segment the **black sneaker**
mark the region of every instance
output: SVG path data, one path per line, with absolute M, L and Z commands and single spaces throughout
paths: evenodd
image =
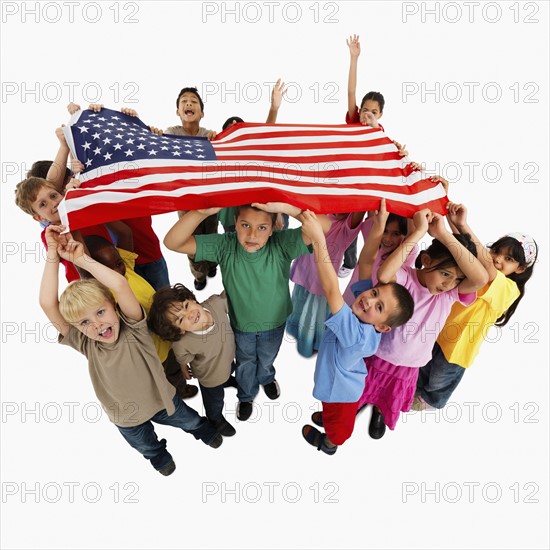
M 272 400 L 277 399 L 280 395 L 280 389 L 278 384 L 275 378 L 272 382 L 263 386 L 264 391 L 267 397 Z
M 369 434 L 371 438 L 375 439 L 379 439 L 383 437 L 385 433 L 386 427 L 383 416 L 381 412 L 377 407 L 373 406 L 372 416 L 369 425 Z
M 216 422 L 212 422 L 216 429 L 221 435 L 226 437 L 230 437 L 236 434 L 235 428 L 224 418 Z
M 222 444 L 223 443 L 223 439 L 221 435 L 218 433 L 213 440 L 209 443 L 207 444 L 211 447 L 215 449 L 219 448 Z
M 253 405 L 252 407 L 252 402 L 239 402 L 237 410 L 237 418 L 241 421 L 245 421 L 249 419 L 252 413 Z
M 208 272 L 207 276 L 211 278 L 215 277 L 217 273 L 217 269 L 218 268 L 214 267 Z
M 174 461 L 172 460 L 171 462 L 164 467 L 158 470 L 160 474 L 164 476 L 168 476 L 172 474 L 175 470 L 176 469 L 176 465 Z
M 235 376 L 231 375 L 228 379 L 223 385 L 224 388 L 229 387 L 239 388 L 238 387 L 238 386 Z
M 203 290 L 205 287 L 207 283 L 206 279 L 202 280 L 204 281 L 199 281 L 195 279 L 194 282 L 194 286 L 197 291 Z

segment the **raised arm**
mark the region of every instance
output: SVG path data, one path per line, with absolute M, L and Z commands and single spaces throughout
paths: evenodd
M 466 278 L 458 286 L 459 293 L 467 293 L 474 292 L 484 286 L 488 281 L 489 277 L 487 271 L 476 257 L 460 243 L 452 233 L 445 228 L 444 217 L 438 214 L 434 214 L 430 222 L 428 231 L 431 236 L 439 240 L 449 251 L 456 261 L 458 266 L 464 274 Z
M 286 214 L 296 219 L 302 224 L 302 215 L 303 211 L 298 207 L 282 202 L 270 202 L 268 203 L 252 203 L 252 206 L 266 212 Z M 315 216 L 317 220 L 321 225 L 324 235 L 329 231 L 332 223 L 326 215 L 320 214 Z M 306 245 L 312 244 L 308 235 L 302 230 L 302 236 L 303 240 Z
M 377 213 L 373 218 L 373 225 L 368 235 L 361 252 L 358 260 L 359 270 L 359 280 L 372 279 L 372 268 L 377 255 L 384 232 L 389 213 L 387 212 L 385 199 L 381 199 L 380 207 Z
M 66 237 L 66 244 L 61 242 L 58 248 L 58 252 L 61 257 L 72 262 L 78 267 L 87 271 L 96 279 L 110 289 L 116 294 L 117 302 L 121 310 L 128 319 L 136 321 L 143 319 L 143 311 L 139 302 L 131 289 L 127 280 L 123 275 L 96 261 L 86 254 L 85 254 L 81 243 L 75 240 L 71 234 L 67 232 Z M 56 226 L 60 229 L 64 226 Z
M 429 209 L 423 209 L 415 214 L 413 219 L 414 223 L 414 229 L 405 239 L 388 257 L 378 269 L 377 278 L 380 283 L 387 283 L 395 281 L 397 272 L 401 267 L 412 250 L 427 232 L 429 226 L 429 222 L 433 215 Z
M 315 261 L 321 284 L 330 309 L 332 314 L 336 314 L 341 309 L 344 304 L 344 300 L 339 287 L 338 277 L 331 261 L 327 248 L 325 236 L 321 225 L 316 216 L 313 212 L 306 210 L 301 215 L 303 233 L 307 235 L 312 244 L 314 249 Z
M 63 194 L 63 190 L 67 165 L 67 161 L 69 156 L 69 148 L 63 133 L 62 127 L 58 127 L 55 132 L 60 144 L 58 151 L 50 167 L 46 176 L 46 179 L 54 184 L 59 193 Z
M 278 111 L 281 105 L 283 97 L 287 90 L 284 88 L 285 84 L 284 82 L 281 83 L 280 77 L 276 82 L 272 90 L 270 108 L 266 122 L 268 124 L 275 124 L 277 119 Z
M 448 210 L 448 214 L 447 217 L 453 231 L 462 234 L 469 234 L 476 247 L 477 253 L 477 258 L 487 272 L 489 278 L 489 282 L 491 282 L 495 279 L 497 272 L 490 253 L 485 246 L 481 243 L 480 239 L 476 236 L 467 222 L 467 209 L 464 205 L 450 202 L 447 206 Z
M 168 232 L 165 237 L 163 242 L 166 247 L 171 250 L 193 256 L 196 252 L 196 241 L 193 234 L 199 224 L 209 216 L 219 212 L 222 208 L 211 208 L 200 210 L 192 210 L 185 213 L 174 225 Z
M 350 62 L 348 80 L 348 114 L 350 119 L 354 118 L 357 106 L 356 94 L 357 80 L 357 70 L 358 58 L 360 54 L 360 50 L 359 35 L 353 35 L 346 40 L 350 53 Z
M 46 229 L 47 256 L 40 287 L 39 300 L 40 305 L 49 320 L 63 336 L 67 335 L 71 325 L 62 317 L 59 308 L 58 286 L 60 257 L 57 250 L 58 246 L 58 241 L 57 237 L 59 233 L 55 226 L 50 225 Z

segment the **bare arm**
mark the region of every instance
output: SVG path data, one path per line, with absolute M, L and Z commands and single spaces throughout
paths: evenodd
M 293 217 L 302 223 L 302 210 L 299 208 L 289 204 L 280 202 L 271 202 L 269 203 L 252 203 L 252 206 L 266 212 L 287 214 Z M 320 214 L 316 216 L 317 221 L 320 223 L 325 235 L 329 231 L 332 224 L 331 220 L 326 215 Z M 312 244 L 308 235 L 302 230 L 302 237 L 305 244 L 308 245 Z
M 344 304 L 344 300 L 339 288 L 339 282 L 328 252 L 325 236 L 321 225 L 317 219 L 316 215 L 307 209 L 302 214 L 302 223 L 303 231 L 308 237 L 312 244 L 314 249 L 315 261 L 321 284 L 330 309 L 332 314 L 336 314 L 341 309 Z
M 428 222 L 431 218 L 433 214 L 427 208 L 418 212 L 414 216 L 414 222 L 415 228 L 405 239 L 388 257 L 379 268 L 377 276 L 379 283 L 385 283 L 394 282 L 396 277 L 397 272 L 401 267 L 414 247 L 422 238 L 426 233 L 428 229 Z
M 372 279 L 372 268 L 378 252 L 389 213 L 386 210 L 386 206 L 385 199 L 382 198 L 379 211 L 374 218 L 373 225 L 368 235 L 361 252 L 358 260 L 359 270 L 359 280 Z
M 458 286 L 458 291 L 463 294 L 473 292 L 484 286 L 488 281 L 489 277 L 486 270 L 476 257 L 459 242 L 444 226 L 444 218 L 438 214 L 434 214 L 429 226 L 429 234 L 440 241 L 449 251 L 466 277 Z
M 192 211 L 186 212 L 167 233 L 163 242 L 166 247 L 171 250 L 193 256 L 196 252 L 196 241 L 193 234 L 199 224 L 209 216 L 219 212 L 222 208 L 212 208 L 208 209 Z
M 69 153 L 69 148 L 63 133 L 62 127 L 56 129 L 56 135 L 58 138 L 60 143 L 58 151 L 50 167 L 46 176 L 47 180 L 54 184 L 59 193 L 63 194 L 67 164 Z
M 451 226 L 455 228 L 454 232 L 462 234 L 469 234 L 476 247 L 477 253 L 477 258 L 487 272 L 489 282 L 492 282 L 496 277 L 497 271 L 495 267 L 490 253 L 477 236 L 473 232 L 467 221 L 467 208 L 463 205 L 450 202 L 448 205 L 448 209 L 449 213 L 447 217 Z
M 272 91 L 270 108 L 266 122 L 268 124 L 275 124 L 277 119 L 278 111 L 281 105 L 283 97 L 287 90 L 284 88 L 285 82 L 281 83 L 280 77 L 276 82 L 274 86 Z
M 346 42 L 350 51 L 350 63 L 348 79 L 348 114 L 351 119 L 355 114 L 357 103 L 356 97 L 357 77 L 357 68 L 358 58 L 360 54 L 360 44 L 358 35 L 352 35 Z
M 50 228 L 55 226 L 48 226 L 46 229 L 47 253 L 46 261 L 41 282 L 39 297 L 39 302 L 41 307 L 51 323 L 55 326 L 59 333 L 66 337 L 70 329 L 70 325 L 62 316 L 59 309 L 58 287 L 60 258 L 57 249 L 57 241 L 52 234 L 56 231 Z

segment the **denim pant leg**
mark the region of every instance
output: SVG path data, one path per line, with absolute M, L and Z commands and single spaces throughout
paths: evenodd
M 238 385 L 237 396 L 240 402 L 252 402 L 259 391 L 259 385 L 256 372 L 257 368 L 256 332 L 242 332 L 234 328 L 234 332 L 236 348 L 236 366 L 235 375 Z
M 432 406 L 438 409 L 444 408 L 452 394 L 460 382 L 466 369 L 456 364 L 448 362 L 443 353 L 439 345 L 436 343 L 433 349 L 431 362 L 421 369 L 419 375 L 419 382 L 417 385 L 417 390 L 423 400 Z M 422 387 L 420 387 L 420 373 L 422 376 Z
M 180 428 L 186 432 L 191 434 L 197 439 L 201 439 L 205 444 L 209 444 L 216 437 L 217 432 L 213 425 L 209 422 L 207 418 L 200 416 L 196 410 L 188 406 L 181 398 L 176 395 L 173 400 L 176 409 L 173 415 L 168 415 L 166 410 L 161 411 L 154 416 L 151 420 L 156 423 Z
M 357 237 L 350 245 L 347 249 L 344 254 L 343 266 L 352 269 L 356 266 L 357 262 Z
M 208 388 L 199 383 L 203 402 L 207 418 L 212 422 L 216 422 L 223 419 L 224 393 L 224 384 L 217 386 Z
M 166 449 L 166 440 L 163 439 L 159 441 L 151 421 L 148 421 L 140 425 L 133 427 L 124 427 L 116 426 L 122 435 L 129 444 L 151 462 L 153 467 L 158 470 L 168 465 L 173 460 L 171 455 Z
M 170 285 L 167 265 L 163 256 L 159 260 L 145 264 L 135 265 L 134 271 L 149 282 L 149 283 L 156 291 L 163 287 Z
M 285 329 L 285 324 L 274 329 L 258 333 L 257 348 L 257 375 L 259 384 L 264 385 L 271 383 L 275 377 L 275 371 L 274 362 L 277 356 L 281 346 Z

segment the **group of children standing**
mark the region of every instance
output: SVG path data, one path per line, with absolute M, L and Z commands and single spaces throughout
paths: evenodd
M 367 404 L 374 405 L 368 433 L 378 440 L 387 428 L 394 429 L 401 412 L 444 407 L 476 355 L 489 325 L 507 323 L 520 302 L 537 257 L 537 245 L 530 236 L 512 232 L 485 248 L 468 223 L 466 206 L 449 202 L 447 218 L 425 209 L 416 213 L 411 221 L 388 212 L 384 199 L 376 212 L 321 215 L 283 203 L 254 203 L 230 209 L 215 208 L 179 212 L 179 219 L 163 238 L 166 248 L 188 255 L 197 292 L 220 270 L 225 291 L 199 303 L 192 291 L 180 284 L 170 285 L 167 267 L 149 216 L 64 234 L 57 209 L 66 189 L 78 185 L 66 167 L 70 150 L 59 131 L 60 149 L 54 161 L 36 164 L 16 189 L 16 204 L 43 225 L 42 239 L 48 251 L 40 291 L 40 305 L 60 333 L 60 341 L 88 357 L 90 376 L 98 399 L 124 438 L 164 476 L 175 471 L 175 461 L 155 432 L 152 422 L 179 427 L 215 449 L 237 432 L 224 416 L 224 387 L 237 387 L 237 419 L 248 421 L 261 386 L 269 400 L 281 395 L 274 364 L 286 331 L 296 338 L 298 352 L 307 358 L 317 353 L 313 395 L 322 402 L 322 410 L 311 415 L 313 424 L 302 427 L 304 440 L 331 456 L 352 434 L 357 413 Z M 357 35 L 347 40 L 351 58 L 346 123 L 377 126 L 385 105 L 381 93 L 369 91 L 357 108 L 355 94 L 359 41 Z M 215 138 L 216 133 L 200 126 L 205 107 L 196 88 L 183 88 L 176 101 L 181 125 L 168 128 L 165 133 Z M 182 400 L 197 394 L 197 388 L 186 383 L 193 377 L 198 380 L 206 416 L 201 416 Z M 274 123 L 285 89 L 279 80 L 273 91 L 268 123 Z M 58 271 L 62 263 L 69 284 L 59 298 Z M 361 232 L 365 243 L 355 266 L 353 243 Z M 345 293 L 340 292 L 338 278 L 354 271 Z M 420 251 L 419 243 L 427 233 L 433 239 L 428 249 Z M 289 216 L 295 218 L 302 227 L 287 230 Z M 83 169 L 77 161 L 72 164 L 74 173 Z M 402 157 L 407 154 L 399 143 L 394 142 Z M 232 116 L 226 126 L 242 120 Z M 288 280 L 295 282 L 291 297 Z M 226 231 L 217 233 L 220 220 Z

